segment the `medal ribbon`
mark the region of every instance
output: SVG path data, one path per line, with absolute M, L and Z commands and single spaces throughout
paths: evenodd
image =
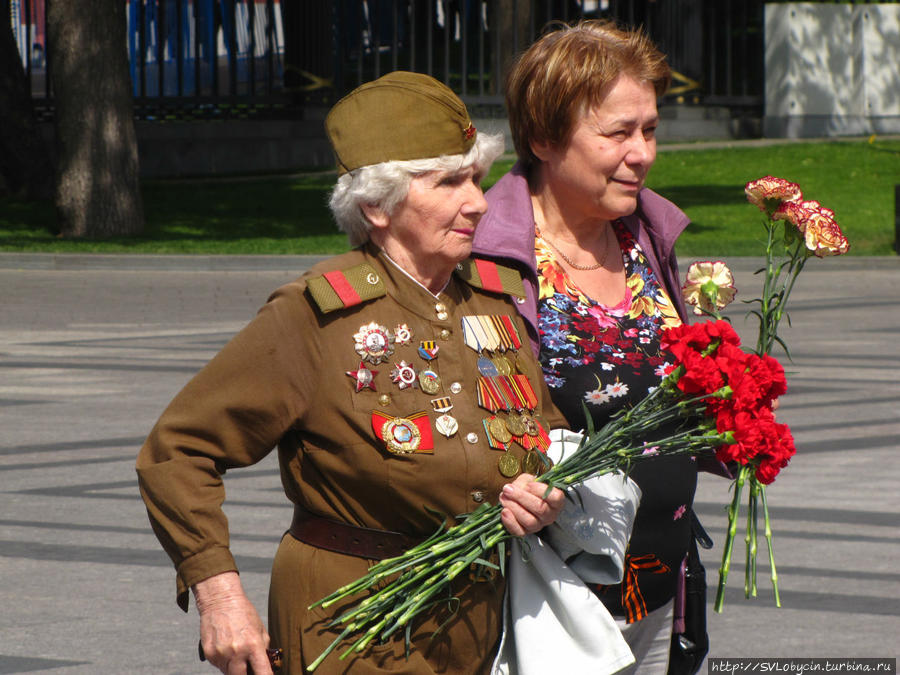
M 504 352 L 513 348 L 513 343 L 503 320 L 504 317 L 497 315 L 492 315 L 490 318 L 495 331 L 498 335 L 500 339 L 500 347 Z
M 441 413 L 445 413 L 452 409 L 453 405 L 450 400 L 450 397 L 444 397 L 440 398 L 431 400 L 431 403 L 435 412 Z
M 477 402 L 479 406 L 492 412 L 496 412 L 501 409 L 507 409 L 499 392 L 493 387 L 488 378 L 482 377 L 478 380 L 476 387 L 477 397 Z
M 536 446 L 545 454 L 551 443 L 548 433 L 541 424 L 537 423 L 539 431 L 538 435 L 536 438 Z
M 501 340 L 499 335 L 495 329 L 491 315 L 481 315 L 476 317 L 478 323 L 485 337 L 485 347 L 491 352 L 496 352 L 500 348 Z
M 507 334 L 511 341 L 515 350 L 518 350 L 521 346 L 521 342 L 516 328 L 511 319 L 508 315 L 504 315 L 500 318 L 507 330 Z
M 531 384 L 527 376 L 523 374 L 516 374 L 511 376 L 521 392 L 528 409 L 533 410 L 537 408 L 537 397 Z
M 511 407 L 517 410 L 523 410 L 525 406 L 525 400 L 521 395 L 514 381 L 508 376 L 498 376 L 494 378 L 502 389 Z
M 466 316 L 462 318 L 462 322 L 464 341 L 465 344 L 476 352 L 480 354 L 484 346 L 483 342 L 475 328 L 475 321 L 473 321 L 474 317 L 470 316 Z

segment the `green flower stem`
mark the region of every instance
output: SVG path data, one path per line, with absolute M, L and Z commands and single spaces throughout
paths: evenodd
M 310 672 L 314 671 L 345 637 L 349 636 L 353 630 L 353 626 L 347 626 L 337 638 L 312 662 L 307 666 L 307 670 Z
M 409 624 L 442 600 L 437 597 L 444 593 L 450 598 L 449 588 L 452 580 L 475 564 L 490 565 L 488 552 L 512 538 L 500 520 L 501 506 L 485 504 L 472 512 L 458 517 L 460 522 L 451 527 L 442 526 L 427 540 L 398 556 L 378 562 L 361 578 L 344 586 L 310 607 L 328 607 L 367 590 L 370 594 L 331 622 L 330 627 L 344 627 L 337 639 L 307 668 L 313 671 L 338 644 L 349 638 L 353 642 L 340 658 L 364 650 L 375 638 L 384 641 L 401 628 Z M 700 396 L 684 401 L 667 381 L 639 404 L 615 417 L 599 431 L 590 430 L 576 452 L 537 478 L 551 487 L 566 488 L 594 476 L 621 470 L 627 471 L 637 462 L 662 456 L 695 455 L 730 440 L 708 425 L 696 426 L 709 398 Z M 691 426 L 657 442 L 635 443 L 633 439 L 645 437 L 663 425 L 683 421 Z M 714 396 L 727 397 L 731 392 L 723 389 Z M 647 446 L 652 446 L 655 452 L 647 453 Z
M 749 487 L 746 544 L 745 593 L 745 598 L 756 597 L 757 593 L 756 572 L 757 540 L 757 507 L 758 483 L 754 476 L 749 477 Z
M 757 353 L 761 353 L 763 346 L 770 343 L 769 321 L 771 316 L 770 305 L 774 280 L 773 265 L 774 253 L 773 249 L 774 243 L 774 221 L 768 218 L 765 225 L 767 235 L 766 248 L 766 265 L 763 289 L 760 300 L 760 326 L 757 345 Z
M 741 466 L 733 486 L 734 494 L 728 509 L 728 516 L 729 522 L 722 560 L 719 571 L 719 578 L 714 609 L 717 613 L 721 613 L 723 609 L 725 588 L 730 566 L 732 551 L 737 528 L 737 517 L 739 510 L 740 499 L 743 486 L 749 473 L 749 466 Z
M 769 557 L 771 575 L 776 607 L 780 608 L 781 606 L 777 582 L 777 573 L 775 564 L 773 543 L 766 497 L 766 492 L 765 485 L 760 485 L 760 496 L 763 508 L 764 517 L 765 535 Z
M 786 279 L 780 290 L 779 301 L 769 320 L 770 326 L 765 344 L 758 344 L 757 350 L 758 354 L 770 353 L 771 349 L 775 342 L 779 341 L 777 330 L 786 308 L 788 298 L 799 275 L 808 259 L 805 247 L 801 241 L 792 249 Z

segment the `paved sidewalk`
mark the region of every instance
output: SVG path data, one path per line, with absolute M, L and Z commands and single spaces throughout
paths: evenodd
M 174 605 L 174 574 L 150 529 L 135 485 L 134 457 L 145 435 L 171 397 L 255 312 L 271 290 L 296 276 L 313 259 L 298 257 L 239 258 L 159 256 L 36 256 L 0 254 L 0 608 L 0 673 L 211 673 L 213 669 L 196 661 L 197 615 L 183 615 Z M 900 527 L 900 461 L 896 458 L 900 437 L 900 258 L 811 260 L 791 302 L 793 326 L 782 330 L 794 356 L 779 417 L 792 425 L 800 453 L 769 491 L 783 608 L 774 609 L 761 557 L 760 598 L 743 600 L 742 544 L 736 551 L 724 615 L 709 613 L 713 657 L 896 657 L 900 622 Z M 270 561 L 291 513 L 282 492 L 273 455 L 258 466 L 228 474 L 226 507 L 244 583 L 264 616 Z M 713 587 L 723 538 L 728 482 L 703 476 L 696 507 L 717 545 L 704 555 Z M 734 259 L 740 301 L 756 297 L 755 259 Z M 755 329 L 737 306 L 734 327 L 748 339 Z

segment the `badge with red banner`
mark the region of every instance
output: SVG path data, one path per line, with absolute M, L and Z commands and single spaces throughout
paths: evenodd
M 429 419 L 425 411 L 418 412 L 404 417 L 395 417 L 373 410 L 371 414 L 373 431 L 377 437 L 385 443 L 387 449 L 393 454 L 432 453 L 434 448 L 433 437 Z

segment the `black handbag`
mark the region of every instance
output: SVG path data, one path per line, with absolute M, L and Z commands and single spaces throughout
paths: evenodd
M 692 536 L 688 551 L 685 576 L 684 632 L 672 635 L 667 675 L 694 675 L 700 668 L 709 648 L 706 619 L 706 578 L 705 569 L 700 559 L 697 544 L 708 550 L 714 544 L 691 509 Z

